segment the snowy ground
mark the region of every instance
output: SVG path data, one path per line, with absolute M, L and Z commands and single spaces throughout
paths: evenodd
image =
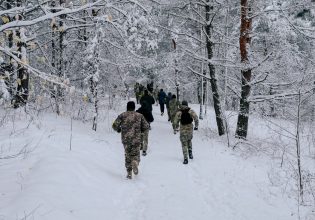
M 106 219 L 119 220 L 263 220 L 297 220 L 297 206 L 294 198 L 288 199 L 279 188 L 271 185 L 268 178 L 269 162 L 259 157 L 245 159 L 226 146 L 221 138 L 206 138 L 202 129 L 205 124 L 211 123 L 215 127 L 213 111 L 209 113 L 210 120 L 201 122 L 200 131 L 196 132 L 193 140 L 194 158 L 187 166 L 182 164 L 182 153 L 178 135 L 174 135 L 166 118 L 159 115 L 158 107 L 154 107 L 155 121 L 150 132 L 148 156 L 142 158 L 139 175 L 131 180 L 127 180 L 124 165 L 123 149 L 120 139 L 120 135 L 110 130 L 110 123 L 115 118 L 110 118 L 109 122 L 102 122 L 97 132 L 91 131 L 91 124 L 84 124 L 78 121 L 73 121 L 72 148 L 70 152 L 70 119 L 46 114 L 26 128 L 27 123 L 17 118 L 15 123 L 8 123 L 2 130 L 0 134 L 1 155 L 9 155 L 25 146 L 20 156 L 12 159 L 0 159 L 0 220 L 88 220 L 102 220 Z

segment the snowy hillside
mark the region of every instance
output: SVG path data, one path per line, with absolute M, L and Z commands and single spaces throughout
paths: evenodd
M 215 127 L 213 111 L 209 111 L 209 120 L 203 120 L 193 139 L 193 149 L 195 158 L 186 165 L 182 164 L 182 152 L 178 135 L 174 135 L 166 118 L 159 115 L 158 107 L 154 107 L 155 120 L 150 133 L 148 155 L 141 158 L 139 175 L 131 180 L 125 178 L 123 150 L 119 135 L 110 129 L 111 122 L 118 113 L 116 112 L 101 124 L 97 132 L 92 131 L 89 125 L 74 120 L 72 135 L 72 151 L 69 150 L 71 133 L 70 119 L 48 114 L 44 114 L 37 120 L 29 124 L 16 116 L 15 123 L 7 123 L 0 134 L 1 156 L 15 155 L 17 149 L 22 149 L 19 156 L 0 160 L 0 220 L 30 219 L 35 220 L 102 220 L 106 219 L 121 220 L 243 220 L 289 220 L 298 219 L 297 201 L 293 198 L 289 199 L 286 193 L 282 193 L 281 188 L 271 184 L 268 175 L 271 163 L 266 158 L 257 156 L 249 158 L 242 157 L 239 152 L 227 147 L 225 141 L 214 134 L 206 137 L 205 124 Z M 310 214 L 308 219 L 313 219 Z

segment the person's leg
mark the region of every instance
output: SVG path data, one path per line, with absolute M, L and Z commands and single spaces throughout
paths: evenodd
M 140 149 L 139 145 L 141 144 L 136 144 L 138 145 L 131 146 L 129 156 L 131 161 L 130 165 L 132 170 L 133 170 L 134 174 L 137 175 L 138 173 L 138 166 L 140 162 Z
M 165 106 L 165 104 L 163 103 L 161 103 L 161 113 L 164 114 Z
M 171 120 L 170 110 L 169 107 L 167 107 L 168 121 L 172 121 Z
M 143 152 L 143 156 L 145 156 L 147 152 L 148 144 L 148 140 L 149 130 L 146 131 L 142 133 L 143 137 L 143 150 L 142 148 Z
M 125 150 L 125 165 L 127 172 L 127 178 L 131 179 L 132 177 L 131 170 L 132 172 L 132 164 L 131 166 L 132 159 L 130 154 L 131 150 L 131 146 L 126 145 L 124 146 Z
M 192 159 L 193 159 L 192 146 L 192 140 L 190 140 L 192 139 L 188 140 L 188 150 L 189 158 Z
M 173 130 L 175 130 L 174 119 L 175 121 L 175 115 L 171 115 L 171 121 Z
M 188 141 L 186 137 L 184 136 L 186 135 L 180 135 L 180 140 L 182 145 L 182 149 L 184 160 L 185 162 L 188 158 Z

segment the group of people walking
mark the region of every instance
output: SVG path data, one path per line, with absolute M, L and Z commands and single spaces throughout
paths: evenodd
M 153 104 L 160 105 L 161 116 L 162 114 L 163 116 L 165 109 L 165 105 L 168 106 L 168 103 L 171 98 L 171 94 L 170 92 L 167 96 L 166 93 L 162 90 L 164 89 L 159 89 L 157 85 L 155 89 L 153 89 L 153 85 L 152 83 L 147 85 L 146 87 L 141 84 L 137 83 L 136 83 L 134 87 L 134 90 L 136 98 L 137 104 L 141 104 L 143 101 L 144 100 L 153 105 Z
M 171 123 L 174 134 L 178 132 L 180 133 L 180 138 L 184 159 L 182 164 L 188 164 L 188 158 L 193 160 L 192 144 L 193 130 L 198 130 L 199 123 L 197 114 L 188 106 L 188 102 L 184 100 L 180 103 L 175 96 L 168 92 L 168 96 L 161 88 L 155 99 L 152 96 L 147 89 L 145 89 L 140 99 L 139 97 L 140 108 L 136 110 L 135 102 L 131 101 L 127 102 L 127 111 L 119 115 L 114 122 L 112 128 L 120 134 L 125 151 L 125 165 L 127 172 L 127 178 L 132 179 L 132 173 L 137 176 L 138 172 L 138 166 L 140 162 L 140 153 L 142 150 L 142 157 L 147 155 L 149 131 L 151 128 L 150 124 L 155 120 L 152 113 L 152 107 L 158 99 L 160 107 L 161 115 L 163 116 L 166 104 L 168 119 Z

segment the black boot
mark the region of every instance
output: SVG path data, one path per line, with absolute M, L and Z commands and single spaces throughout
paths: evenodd
M 193 159 L 193 157 L 192 150 L 189 150 L 189 159 Z
M 131 171 L 127 171 L 127 174 L 126 178 L 128 179 L 132 179 L 132 172 Z
M 183 162 L 183 164 L 188 164 L 188 159 L 186 157 Z

